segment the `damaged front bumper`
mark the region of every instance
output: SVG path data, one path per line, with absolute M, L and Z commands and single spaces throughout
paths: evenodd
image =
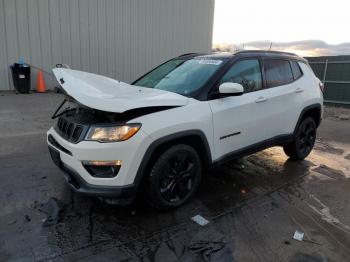
M 119 143 L 102 143 L 89 141 L 85 141 L 75 144 L 71 143 L 63 138 L 52 127 L 47 134 L 47 141 L 51 157 L 54 163 L 63 171 L 65 179 L 72 189 L 77 192 L 82 194 L 106 198 L 120 199 L 120 204 L 127 204 L 133 200 L 137 191 L 137 184 L 134 183 L 139 164 L 140 156 L 144 151 L 142 142 L 147 141 L 144 134 L 140 132 L 131 139 L 127 141 Z M 98 178 L 93 176 L 84 166 L 84 161 L 104 161 L 111 160 L 111 155 L 113 159 L 120 159 L 122 162 L 120 169 L 115 177 L 107 178 Z M 130 150 L 135 148 L 139 148 L 139 150 Z
M 70 186 L 74 191 L 87 195 L 94 196 L 110 198 L 115 198 L 130 199 L 130 201 L 135 197 L 136 193 L 136 186 L 132 184 L 127 186 L 108 186 L 104 185 L 104 186 L 93 185 L 88 183 L 82 179 L 78 173 L 63 163 L 57 161 L 57 156 L 54 155 L 57 154 L 56 149 L 55 149 L 50 146 L 49 147 L 51 157 L 56 165 L 63 171 L 65 180 Z
M 64 177 L 69 186 L 76 192 L 86 195 L 99 197 L 106 198 L 115 198 L 119 199 L 119 203 L 126 204 L 131 203 L 134 199 L 137 192 L 137 188 L 134 184 L 125 186 L 109 186 L 105 185 L 101 186 L 95 185 L 90 184 L 83 180 L 79 174 L 74 170 L 68 166 L 58 159 L 58 155 L 59 153 L 56 149 L 49 145 L 49 149 L 51 157 L 54 163 L 63 171 Z

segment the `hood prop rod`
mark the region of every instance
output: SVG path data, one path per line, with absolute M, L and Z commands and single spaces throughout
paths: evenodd
M 62 107 L 67 101 L 66 97 L 61 103 L 54 113 L 51 118 L 54 119 L 61 115 L 63 113 L 65 112 L 63 112 L 59 114 L 57 114 Z

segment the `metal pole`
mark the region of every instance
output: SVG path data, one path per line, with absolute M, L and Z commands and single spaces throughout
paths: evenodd
M 327 59 L 324 67 L 323 82 L 324 85 L 326 81 L 326 77 L 328 65 L 328 59 Z

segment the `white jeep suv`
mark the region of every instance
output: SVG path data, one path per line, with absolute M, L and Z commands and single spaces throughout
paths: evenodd
M 268 51 L 242 51 L 232 54 L 186 54 L 167 61 L 137 80 L 132 85 L 102 76 L 64 68 L 53 69 L 55 75 L 66 94 L 66 98 L 57 110 L 53 117 L 58 119 L 56 124 L 47 133 L 47 140 L 52 159 L 64 172 L 66 180 L 75 191 L 100 197 L 117 199 L 121 205 L 133 200 L 141 187 L 152 205 L 163 210 L 180 206 L 193 196 L 200 184 L 202 169 L 273 146 L 283 146 L 285 152 L 291 159 L 302 160 L 308 155 L 314 146 L 317 128 L 321 122 L 323 99 L 323 85 L 314 74 L 306 61 L 294 54 Z

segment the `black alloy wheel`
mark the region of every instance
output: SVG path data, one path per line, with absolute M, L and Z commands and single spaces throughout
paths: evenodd
M 201 179 L 201 163 L 200 158 L 194 148 L 187 145 L 182 144 L 178 145 L 175 145 L 164 152 L 155 163 L 152 169 L 149 179 L 149 190 L 148 194 L 153 206 L 160 209 L 166 209 L 178 207 L 186 202 L 197 190 Z
M 301 160 L 308 156 L 312 150 L 314 146 L 316 138 L 316 125 L 314 120 L 310 117 L 306 118 L 305 118 L 299 126 L 296 133 L 294 140 L 289 144 L 285 146 L 284 145 L 284 150 L 287 155 L 292 159 L 297 160 Z
M 308 121 L 302 126 L 301 127 L 301 128 L 298 139 L 299 149 L 301 155 L 308 155 L 311 151 L 314 145 L 316 137 L 316 129 L 314 124 L 312 121 Z

